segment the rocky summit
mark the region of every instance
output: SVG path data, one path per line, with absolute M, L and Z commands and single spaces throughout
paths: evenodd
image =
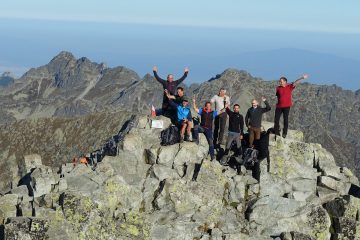
M 221 166 L 217 160 L 211 161 L 208 155 L 208 146 L 204 136 L 200 134 L 200 145 L 190 142 L 161 147 L 159 138 L 161 130 L 151 128 L 147 116 L 136 117 L 134 126 L 119 143 L 118 153 L 114 156 L 107 156 L 94 167 L 81 164 L 65 163 L 57 169 L 45 165 L 41 154 L 26 155 L 22 161 L 20 183 L 0 197 L 0 238 L 11 239 L 179 239 L 215 239 L 220 240 L 251 239 L 258 240 L 267 239 L 288 240 L 321 239 L 356 239 L 360 236 L 358 180 L 348 168 L 337 166 L 333 156 L 319 144 L 305 142 L 303 132 L 291 130 L 286 139 L 269 135 L 269 156 L 260 162 L 260 178 L 254 179 L 252 170 L 242 166 L 236 170 L 228 166 Z M 167 127 L 171 123 L 166 119 L 162 119 Z M 271 126 L 271 122 L 264 125 Z
M 148 74 L 141 78 L 136 72 L 125 67 L 117 67 L 111 68 L 102 63 L 91 62 L 87 57 L 75 58 L 70 52 L 61 52 L 47 64 L 30 70 L 12 84 L 6 87 L 0 87 L 0 126 L 6 124 L 12 129 L 16 121 L 23 120 L 45 118 L 73 118 L 110 111 L 126 111 L 138 114 L 149 113 L 150 106 L 160 107 L 162 98 L 162 88 L 155 80 L 152 75 Z M 294 92 L 294 105 L 291 110 L 289 122 L 291 127 L 303 131 L 306 141 L 320 143 L 334 155 L 337 164 L 350 168 L 356 175 L 360 177 L 360 115 L 360 90 L 355 92 L 344 90 L 334 85 L 328 86 L 311 84 L 312 79 L 316 79 L 317 75 L 312 75 L 309 81 L 299 85 Z M 252 97 L 261 100 L 261 96 L 266 96 L 274 110 L 276 103 L 275 89 L 278 84 L 277 81 L 267 81 L 254 77 L 248 72 L 235 69 L 227 69 L 213 78 L 200 84 L 186 87 L 186 95 L 196 95 L 200 105 L 210 99 L 221 87 L 225 87 L 231 97 L 231 102 L 240 104 L 243 115 L 249 107 Z M 274 111 L 270 111 L 264 118 L 272 122 L 274 118 Z M 167 69 L 159 69 L 159 74 L 165 78 Z M 191 82 L 191 65 L 189 76 L 184 83 Z M 175 78 L 179 77 L 183 73 L 176 73 Z M 0 149 L 0 154 L 4 155 L 5 150 Z M 38 138 L 34 138 L 35 143 Z

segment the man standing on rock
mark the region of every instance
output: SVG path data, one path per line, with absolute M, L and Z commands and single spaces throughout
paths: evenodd
M 271 108 L 265 97 L 262 97 L 262 101 L 265 103 L 266 107 L 264 108 L 257 106 L 259 105 L 257 100 L 255 99 L 252 100 L 252 107 L 248 109 L 245 119 L 245 123 L 248 128 L 249 134 L 249 146 L 250 148 L 254 148 L 254 139 L 259 141 L 261 133 L 262 117 L 263 113 L 265 113 L 271 110 Z
M 197 112 L 200 117 L 200 125 L 196 125 L 194 128 L 194 140 L 198 145 L 199 143 L 199 133 L 204 133 L 208 143 L 210 156 L 212 162 L 215 158 L 215 154 L 213 140 L 213 121 L 218 115 L 223 113 L 225 112 L 225 108 L 221 109 L 220 111 L 212 110 L 212 106 L 211 102 L 206 102 L 204 108 L 198 109 L 196 105 L 196 101 L 194 96 L 193 98 L 193 109 Z
M 217 116 L 215 117 L 214 138 L 214 145 L 218 145 L 223 144 L 223 138 L 227 119 L 227 115 L 224 111 Z M 226 107 L 226 104 L 230 104 L 230 97 L 226 95 L 225 96 L 226 90 L 222 87 L 219 91 L 218 95 L 214 95 L 211 99 L 210 102 L 214 104 L 215 104 L 215 109 L 218 113 L 219 112 Z
M 233 111 L 230 110 L 228 106 L 226 109 L 226 113 L 230 116 L 229 117 L 228 136 L 226 144 L 225 153 L 225 155 L 227 155 L 230 149 L 231 145 L 234 140 L 236 141 L 237 149 L 235 155 L 241 155 L 241 141 L 243 138 L 244 119 L 242 115 L 240 113 L 240 105 L 238 104 L 234 104 L 233 109 Z
M 184 70 L 184 74 L 180 79 L 176 80 L 174 80 L 174 78 L 173 74 L 168 74 L 167 79 L 168 80 L 165 80 L 159 77 L 157 73 L 158 70 L 156 66 L 154 66 L 153 69 L 154 76 L 157 81 L 162 85 L 163 89 L 168 91 L 171 95 L 174 95 L 176 90 L 177 86 L 185 80 L 188 74 L 189 70 L 187 67 Z M 162 106 L 162 108 L 155 111 L 156 115 L 164 115 L 171 118 L 174 114 L 175 110 L 170 107 L 169 104 L 169 100 L 167 96 L 165 90 L 164 92 Z
M 301 81 L 308 78 L 308 74 L 305 74 L 292 83 L 288 85 L 287 78 L 283 77 L 281 77 L 279 81 L 279 85 L 276 90 L 276 94 L 278 101 L 276 106 L 274 124 L 274 128 L 275 134 L 280 136 L 280 124 L 279 124 L 282 113 L 283 115 L 284 125 L 282 133 L 282 137 L 286 139 L 288 128 L 288 119 L 290 111 L 290 109 L 293 105 L 292 100 L 292 92 L 299 83 Z

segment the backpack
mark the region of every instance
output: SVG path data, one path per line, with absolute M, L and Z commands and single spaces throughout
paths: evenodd
M 118 147 L 115 139 L 114 138 L 115 137 L 110 138 L 104 145 L 102 151 L 103 149 L 103 154 L 106 156 L 116 156 L 117 154 L 117 147 Z
M 247 148 L 244 153 L 243 156 L 243 164 L 246 168 L 251 167 L 253 167 L 258 160 L 257 158 L 259 153 L 258 150 L 251 148 Z
M 180 134 L 178 128 L 175 126 L 170 126 L 170 127 L 162 131 L 161 132 L 160 137 L 161 141 L 160 143 L 162 146 L 171 145 L 178 143 L 179 143 L 180 138 Z

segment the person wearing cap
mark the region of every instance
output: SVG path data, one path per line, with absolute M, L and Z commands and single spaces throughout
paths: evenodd
M 153 69 L 153 73 L 156 80 L 162 85 L 163 89 L 168 91 L 171 95 L 175 95 L 175 93 L 177 86 L 185 80 L 188 74 L 189 70 L 187 67 L 184 69 L 184 73 L 182 77 L 178 80 L 174 80 L 174 78 L 173 74 L 168 74 L 166 80 L 161 78 L 158 74 L 157 72 L 158 70 L 156 66 L 154 66 Z M 171 109 L 171 107 L 169 103 L 169 99 L 167 96 L 165 90 L 164 92 L 162 104 L 162 108 L 161 109 L 157 109 L 152 115 L 165 115 L 165 116 L 169 115 L 173 115 L 175 109 Z
M 221 113 L 215 117 L 214 136 L 214 145 L 221 144 L 223 144 L 223 140 L 225 129 L 226 124 L 228 116 L 226 113 L 227 112 L 223 112 Z M 215 109 L 218 113 L 219 112 L 226 107 L 227 104 L 231 105 L 230 104 L 230 97 L 226 95 L 225 96 L 226 91 L 224 88 L 220 88 L 219 93 L 211 98 L 210 102 L 215 105 Z
M 276 94 L 278 101 L 276 106 L 274 124 L 274 128 L 275 134 L 280 136 L 280 124 L 279 124 L 282 113 L 283 115 L 283 126 L 282 137 L 286 139 L 288 128 L 288 119 L 290 111 L 290 107 L 291 108 L 293 104 L 292 99 L 292 93 L 293 91 L 300 82 L 301 81 L 308 78 L 309 77 L 307 74 L 303 74 L 300 78 L 289 84 L 286 77 L 281 77 L 279 80 L 279 85 L 276 89 Z
M 192 126 L 192 120 L 191 111 L 189 107 L 189 101 L 187 97 L 185 96 L 182 97 L 182 101 L 181 104 L 179 104 L 175 102 L 170 98 L 171 96 L 169 92 L 165 91 L 166 95 L 169 100 L 169 105 L 175 109 L 176 109 L 176 123 L 180 128 L 180 142 L 181 144 L 184 140 L 186 141 L 190 141 L 191 130 Z M 186 136 L 185 134 L 186 131 Z

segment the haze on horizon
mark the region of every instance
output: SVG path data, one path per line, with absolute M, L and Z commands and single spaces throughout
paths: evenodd
M 284 0 L 280 0 L 275 3 L 266 0 L 248 1 L 225 0 L 220 2 L 198 1 L 170 1 L 161 0 L 147 1 L 143 0 L 123 1 L 110 0 L 105 3 L 91 0 L 51 2 L 43 0 L 3 2 L 0 11 L 0 73 L 9 70 L 19 76 L 31 67 L 42 66 L 62 50 L 71 51 L 77 58 L 85 56 L 96 62 L 104 62 L 111 67 L 122 65 L 128 67 L 143 75 L 150 72 L 153 65 L 157 65 L 161 74 L 173 73 L 180 76 L 183 69 L 187 65 L 191 72 L 188 83 L 205 81 L 228 68 L 245 69 L 253 75 L 267 79 L 276 79 L 285 74 L 290 80 L 307 71 L 311 76 L 311 82 L 323 84 L 336 84 L 345 88 L 355 90 L 360 88 L 360 71 L 357 67 L 360 63 L 360 17 L 358 13 L 360 2 L 354 0 L 343 2 L 329 0 L 292 2 Z

